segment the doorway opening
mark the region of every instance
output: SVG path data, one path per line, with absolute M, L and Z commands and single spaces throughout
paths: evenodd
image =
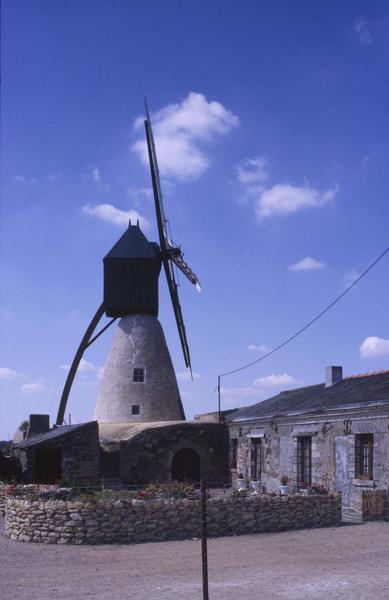
M 62 474 L 62 455 L 61 450 L 54 448 L 48 448 L 42 447 L 35 450 L 35 478 L 38 483 L 55 483 L 61 480 Z
M 198 454 L 193 450 L 189 448 L 186 448 L 178 451 L 175 455 L 172 462 L 172 480 L 174 481 L 196 483 L 200 481 L 200 460 Z

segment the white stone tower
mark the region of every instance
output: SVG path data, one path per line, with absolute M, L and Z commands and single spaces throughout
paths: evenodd
M 150 314 L 127 315 L 120 320 L 106 365 L 95 410 L 94 418 L 101 423 L 115 423 L 161 421 L 177 421 L 185 418 L 174 370 L 161 325 L 156 317 Z

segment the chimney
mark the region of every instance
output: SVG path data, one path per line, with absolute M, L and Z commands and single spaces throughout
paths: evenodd
M 326 368 L 326 380 L 325 387 L 329 387 L 337 383 L 343 379 L 343 372 L 342 374 L 343 369 L 342 366 L 329 366 L 327 367 Z
M 39 414 L 31 414 L 29 417 L 29 425 L 27 433 L 26 438 L 30 438 L 31 436 L 48 432 L 50 430 L 49 415 Z

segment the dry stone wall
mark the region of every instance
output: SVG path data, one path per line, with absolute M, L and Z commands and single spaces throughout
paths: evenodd
M 5 507 L 6 491 L 7 485 L 5 485 L 0 483 L 0 517 L 4 517 Z
M 201 509 L 199 500 L 136 500 L 72 501 L 54 500 L 44 501 L 7 497 L 5 528 L 6 536 L 14 540 L 55 544 L 88 544 L 133 543 L 186 539 L 200 536 Z M 306 496 L 293 495 L 284 497 L 254 496 L 246 498 L 212 498 L 207 501 L 207 521 L 208 533 L 211 537 L 279 531 L 294 529 L 341 525 L 341 502 L 339 494 Z

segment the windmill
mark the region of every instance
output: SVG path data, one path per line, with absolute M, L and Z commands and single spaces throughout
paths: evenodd
M 174 370 L 161 325 L 158 320 L 158 280 L 162 265 L 165 273 L 185 364 L 192 374 L 190 354 L 174 270 L 179 269 L 191 283 L 200 289 L 199 280 L 184 260 L 181 248 L 170 241 L 168 236 L 154 139 L 149 112 L 146 103 L 146 118 L 144 122 L 159 238 L 159 244 L 148 241 L 139 227 L 139 222 L 133 226 L 130 221 L 128 228 L 104 259 L 104 298 L 86 331 L 74 358 L 63 390 L 56 422 L 58 426 L 63 423 L 67 402 L 73 381 L 84 352 L 116 319 L 120 318 L 109 356 L 106 363 L 95 410 L 95 419 L 103 423 L 181 420 L 185 418 Z M 104 313 L 112 319 L 93 337 L 95 330 Z

